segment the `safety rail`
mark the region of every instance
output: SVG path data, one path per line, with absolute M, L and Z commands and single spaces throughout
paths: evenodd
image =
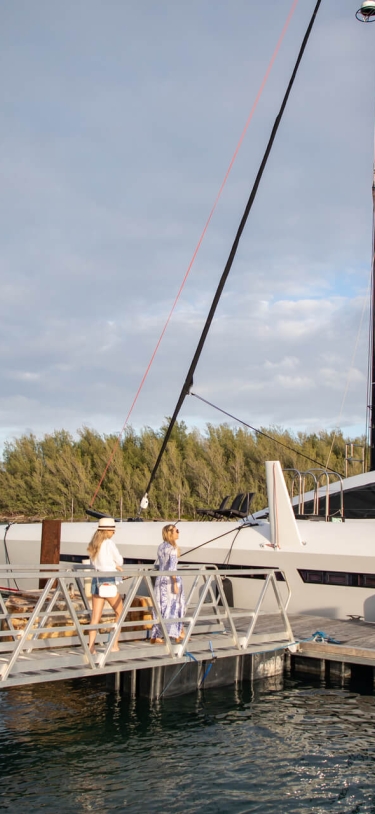
M 0 566 L 0 687 L 79 676 L 84 676 L 137 669 L 155 664 L 177 663 L 190 658 L 202 659 L 208 648 L 208 638 L 215 632 L 215 646 L 221 656 L 243 653 L 265 642 L 283 641 L 287 647 L 294 640 L 286 610 L 290 595 L 289 585 L 286 603 L 281 597 L 277 575 L 278 569 L 223 569 L 207 565 L 185 565 L 174 572 L 160 572 L 149 566 L 124 566 L 119 590 L 123 597 L 123 608 L 117 623 L 111 608 L 105 608 L 99 625 L 90 625 L 91 610 L 86 582 L 98 572 L 81 566 L 68 567 L 45 565 L 32 568 L 19 566 Z M 186 612 L 182 619 L 163 619 L 154 592 L 154 579 L 162 574 L 181 576 L 186 590 Z M 228 605 L 223 581 L 228 578 L 251 578 L 251 594 L 257 596 L 251 608 L 233 608 Z M 283 629 L 259 634 L 255 631 L 266 597 L 270 592 Z M 39 590 L 19 591 L 1 586 L 5 582 L 27 580 L 34 582 L 39 579 L 45 584 Z M 185 630 L 185 639 L 178 645 L 170 638 L 168 628 L 175 622 L 182 622 Z M 147 640 L 154 620 L 163 630 L 164 643 L 152 645 Z M 88 631 L 97 630 L 97 654 L 89 652 Z M 120 652 L 112 652 L 112 645 L 119 633 Z M 105 576 L 119 578 L 119 571 L 106 572 Z
M 313 509 L 308 514 L 312 516 L 319 516 L 320 512 L 320 500 L 325 500 L 324 516 L 327 521 L 330 517 L 330 499 L 331 495 L 330 490 L 330 477 L 334 477 L 337 479 L 333 483 L 338 482 L 340 487 L 339 495 L 340 497 L 340 508 L 337 513 L 342 519 L 344 515 L 343 479 L 341 475 L 333 470 L 329 471 L 322 468 L 314 468 L 304 471 L 300 471 L 294 468 L 285 468 L 282 473 L 294 473 L 293 478 L 291 475 L 290 498 L 293 505 L 298 505 L 298 514 L 302 516 L 305 512 L 306 490 L 306 479 L 311 478 L 314 484 L 312 489 L 313 497 L 308 499 L 308 503 L 312 502 Z M 295 496 L 299 503 L 294 503 L 294 485 L 296 479 L 298 482 L 298 494 Z M 325 484 L 319 481 L 325 478 Z

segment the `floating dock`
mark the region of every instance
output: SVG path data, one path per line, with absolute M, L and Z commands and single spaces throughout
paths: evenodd
M 350 617 L 346 620 L 330 619 L 325 617 L 298 615 L 290 615 L 289 619 L 298 645 L 296 652 L 286 656 L 286 668 L 291 670 L 293 674 L 303 673 L 317 676 L 323 679 L 341 680 L 342 684 L 352 678 L 366 683 L 367 687 L 375 689 L 375 623 L 365 621 L 359 618 Z

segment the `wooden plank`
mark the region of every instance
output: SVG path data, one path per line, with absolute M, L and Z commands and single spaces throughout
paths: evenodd
M 342 661 L 349 661 L 354 657 L 359 658 L 368 662 L 375 661 L 375 651 L 372 649 L 348 646 L 338 645 L 327 643 L 308 642 L 299 644 L 298 651 L 299 654 L 320 659 L 329 659 L 333 657 Z

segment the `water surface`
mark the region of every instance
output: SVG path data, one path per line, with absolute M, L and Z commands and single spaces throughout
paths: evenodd
M 0 810 L 22 814 L 82 814 L 86 812 L 147 812 L 223 814 L 298 812 L 304 814 L 375 812 L 375 697 L 354 691 L 280 678 L 239 689 L 227 688 L 151 703 L 144 699 L 130 701 L 108 693 L 101 679 L 79 680 L 4 690 L 0 694 L 0 749 L 1 763 Z

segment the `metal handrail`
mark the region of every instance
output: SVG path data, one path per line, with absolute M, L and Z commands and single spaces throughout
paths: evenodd
M 343 492 L 343 478 L 339 473 L 331 471 L 322 470 L 319 468 L 313 468 L 303 473 L 306 475 L 311 475 L 317 482 L 316 492 L 317 508 L 317 514 L 319 514 L 319 500 L 320 498 L 319 489 L 322 489 L 324 495 L 324 484 L 320 487 L 319 482 L 322 477 L 326 477 L 325 492 L 325 516 L 327 520 L 330 515 L 330 490 L 329 492 L 330 482 L 329 478 L 334 475 L 336 476 L 340 485 L 340 516 L 344 517 Z M 314 474 L 314 472 L 318 473 L 317 479 Z
M 250 646 L 255 627 L 268 589 L 272 589 L 284 624 L 283 637 L 291 644 L 293 636 L 286 611 L 290 598 L 290 587 L 286 581 L 288 596 L 283 603 L 276 577 L 277 569 L 222 569 L 210 564 L 195 565 L 187 564 L 175 571 L 157 571 L 151 566 L 124 566 L 122 576 L 126 581 L 126 593 L 118 622 L 110 621 L 103 616 L 99 625 L 90 625 L 91 610 L 82 600 L 83 579 L 98 573 L 93 569 L 80 567 L 64 568 L 59 565 L 46 565 L 35 567 L 0 566 L 0 584 L 3 579 L 29 580 L 38 577 L 46 581 L 44 588 L 35 593 L 37 597 L 34 609 L 27 611 L 9 611 L 0 592 L 0 687 L 16 682 L 14 673 L 23 676 L 22 684 L 32 680 L 29 676 L 40 670 L 42 681 L 46 670 L 55 672 L 54 678 L 60 678 L 59 669 L 81 668 L 79 675 L 113 671 L 120 667 L 112 662 L 111 649 L 114 641 L 120 634 L 121 670 L 132 669 L 134 654 L 121 637 L 122 630 L 144 628 L 145 620 L 149 626 L 152 620 L 130 618 L 141 609 L 132 605 L 142 585 L 147 590 L 148 606 L 144 610 L 153 612 L 153 621 L 161 626 L 165 644 L 148 648 L 143 657 L 150 663 L 160 660 L 160 653 L 172 661 L 185 660 L 192 645 L 192 636 L 199 631 L 199 623 L 208 622 L 226 637 L 224 645 L 238 652 L 244 651 Z M 163 619 L 154 592 L 154 578 L 161 575 L 193 578 L 188 592 L 185 616 L 181 619 Z M 229 607 L 223 585 L 223 578 L 228 577 L 265 577 L 259 588 L 259 596 L 254 608 L 238 611 Z M 95 629 L 110 632 L 102 653 L 97 658 L 89 651 L 87 631 Z M 186 631 L 184 642 L 177 645 L 171 640 L 168 629 L 175 622 L 182 622 Z M 235 620 L 249 618 L 245 632 L 238 629 Z M 81 589 L 74 598 L 68 589 L 72 583 L 76 588 L 81 582 Z M 13 621 L 21 616 L 25 623 L 23 629 L 16 628 Z M 100 574 L 109 577 L 119 577 L 118 570 Z M 71 631 L 73 635 L 69 642 L 63 635 Z M 58 606 L 63 600 L 64 608 Z
M 295 468 L 286 468 L 282 469 L 283 473 L 295 473 L 295 476 L 291 480 L 291 489 L 290 498 L 292 503 L 294 496 L 294 483 L 297 476 L 299 483 L 299 489 L 297 497 L 298 497 L 298 510 L 300 514 L 303 503 L 302 478 L 301 472 Z
M 340 516 L 344 517 L 343 479 L 339 472 L 337 472 L 316 467 L 305 471 L 301 471 L 294 468 L 283 469 L 283 472 L 294 472 L 295 474 L 291 481 L 291 493 L 290 497 L 292 505 L 294 497 L 293 493 L 295 480 L 297 476 L 299 481 L 298 508 L 298 514 L 304 514 L 304 508 L 306 493 L 305 485 L 306 477 L 311 477 L 314 481 L 314 487 L 311 491 L 313 492 L 313 510 L 310 514 L 315 515 L 319 515 L 319 506 L 320 498 L 324 496 L 323 490 L 325 489 L 325 518 L 328 519 L 330 515 L 330 491 L 329 489 L 331 482 L 328 478 L 335 476 L 340 485 Z M 326 480 L 325 487 L 318 482 L 324 477 Z M 319 474 L 316 477 L 315 472 Z

